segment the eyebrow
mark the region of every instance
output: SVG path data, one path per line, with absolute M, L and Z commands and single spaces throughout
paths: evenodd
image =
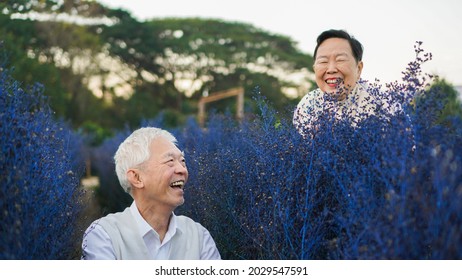
M 338 54 L 337 53 L 336 57 L 343 56 L 347 56 L 348 58 L 349 54 L 345 52 L 343 52 Z
M 169 152 L 167 153 L 162 156 L 163 158 L 174 157 L 176 156 L 176 154 L 172 152 Z M 180 155 L 183 157 L 185 156 L 184 151 L 180 151 Z
M 342 52 L 337 54 L 336 53 L 335 57 L 344 56 L 349 56 L 349 54 L 345 52 Z M 316 59 L 317 60 L 321 58 L 328 58 L 328 57 L 327 55 L 323 55 L 321 56 L 317 56 Z

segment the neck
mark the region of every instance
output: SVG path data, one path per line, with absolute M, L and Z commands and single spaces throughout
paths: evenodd
M 136 205 L 140 213 L 143 218 L 158 234 L 162 243 L 168 229 L 169 225 L 173 210 L 173 209 L 167 207 L 163 207 L 154 205 L 150 205 L 146 204 L 141 201 L 140 202 L 136 201 Z

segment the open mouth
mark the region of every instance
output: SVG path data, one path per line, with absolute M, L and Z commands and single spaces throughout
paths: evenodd
M 336 87 L 340 85 L 343 81 L 343 79 L 339 78 L 330 78 L 325 80 L 326 84 L 330 86 L 331 87 Z
M 172 182 L 170 185 L 170 187 L 175 188 L 183 189 L 184 187 L 185 182 L 184 180 L 180 180 L 178 181 Z

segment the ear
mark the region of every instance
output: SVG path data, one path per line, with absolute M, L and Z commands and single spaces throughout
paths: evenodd
M 135 188 L 143 188 L 144 186 L 144 184 L 142 180 L 138 169 L 129 169 L 127 172 L 127 179 L 134 189 Z
M 363 66 L 363 61 L 359 61 L 361 62 L 358 62 L 358 67 L 357 65 L 358 69 L 358 78 L 360 77 L 362 72 Z

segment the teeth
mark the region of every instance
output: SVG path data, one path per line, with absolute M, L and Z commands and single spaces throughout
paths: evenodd
M 341 81 L 339 80 L 341 79 L 328 79 L 327 78 L 326 83 L 331 84 L 335 84 Z
M 177 181 L 170 184 L 171 187 L 181 187 L 179 188 L 183 187 L 184 183 L 184 181 Z

